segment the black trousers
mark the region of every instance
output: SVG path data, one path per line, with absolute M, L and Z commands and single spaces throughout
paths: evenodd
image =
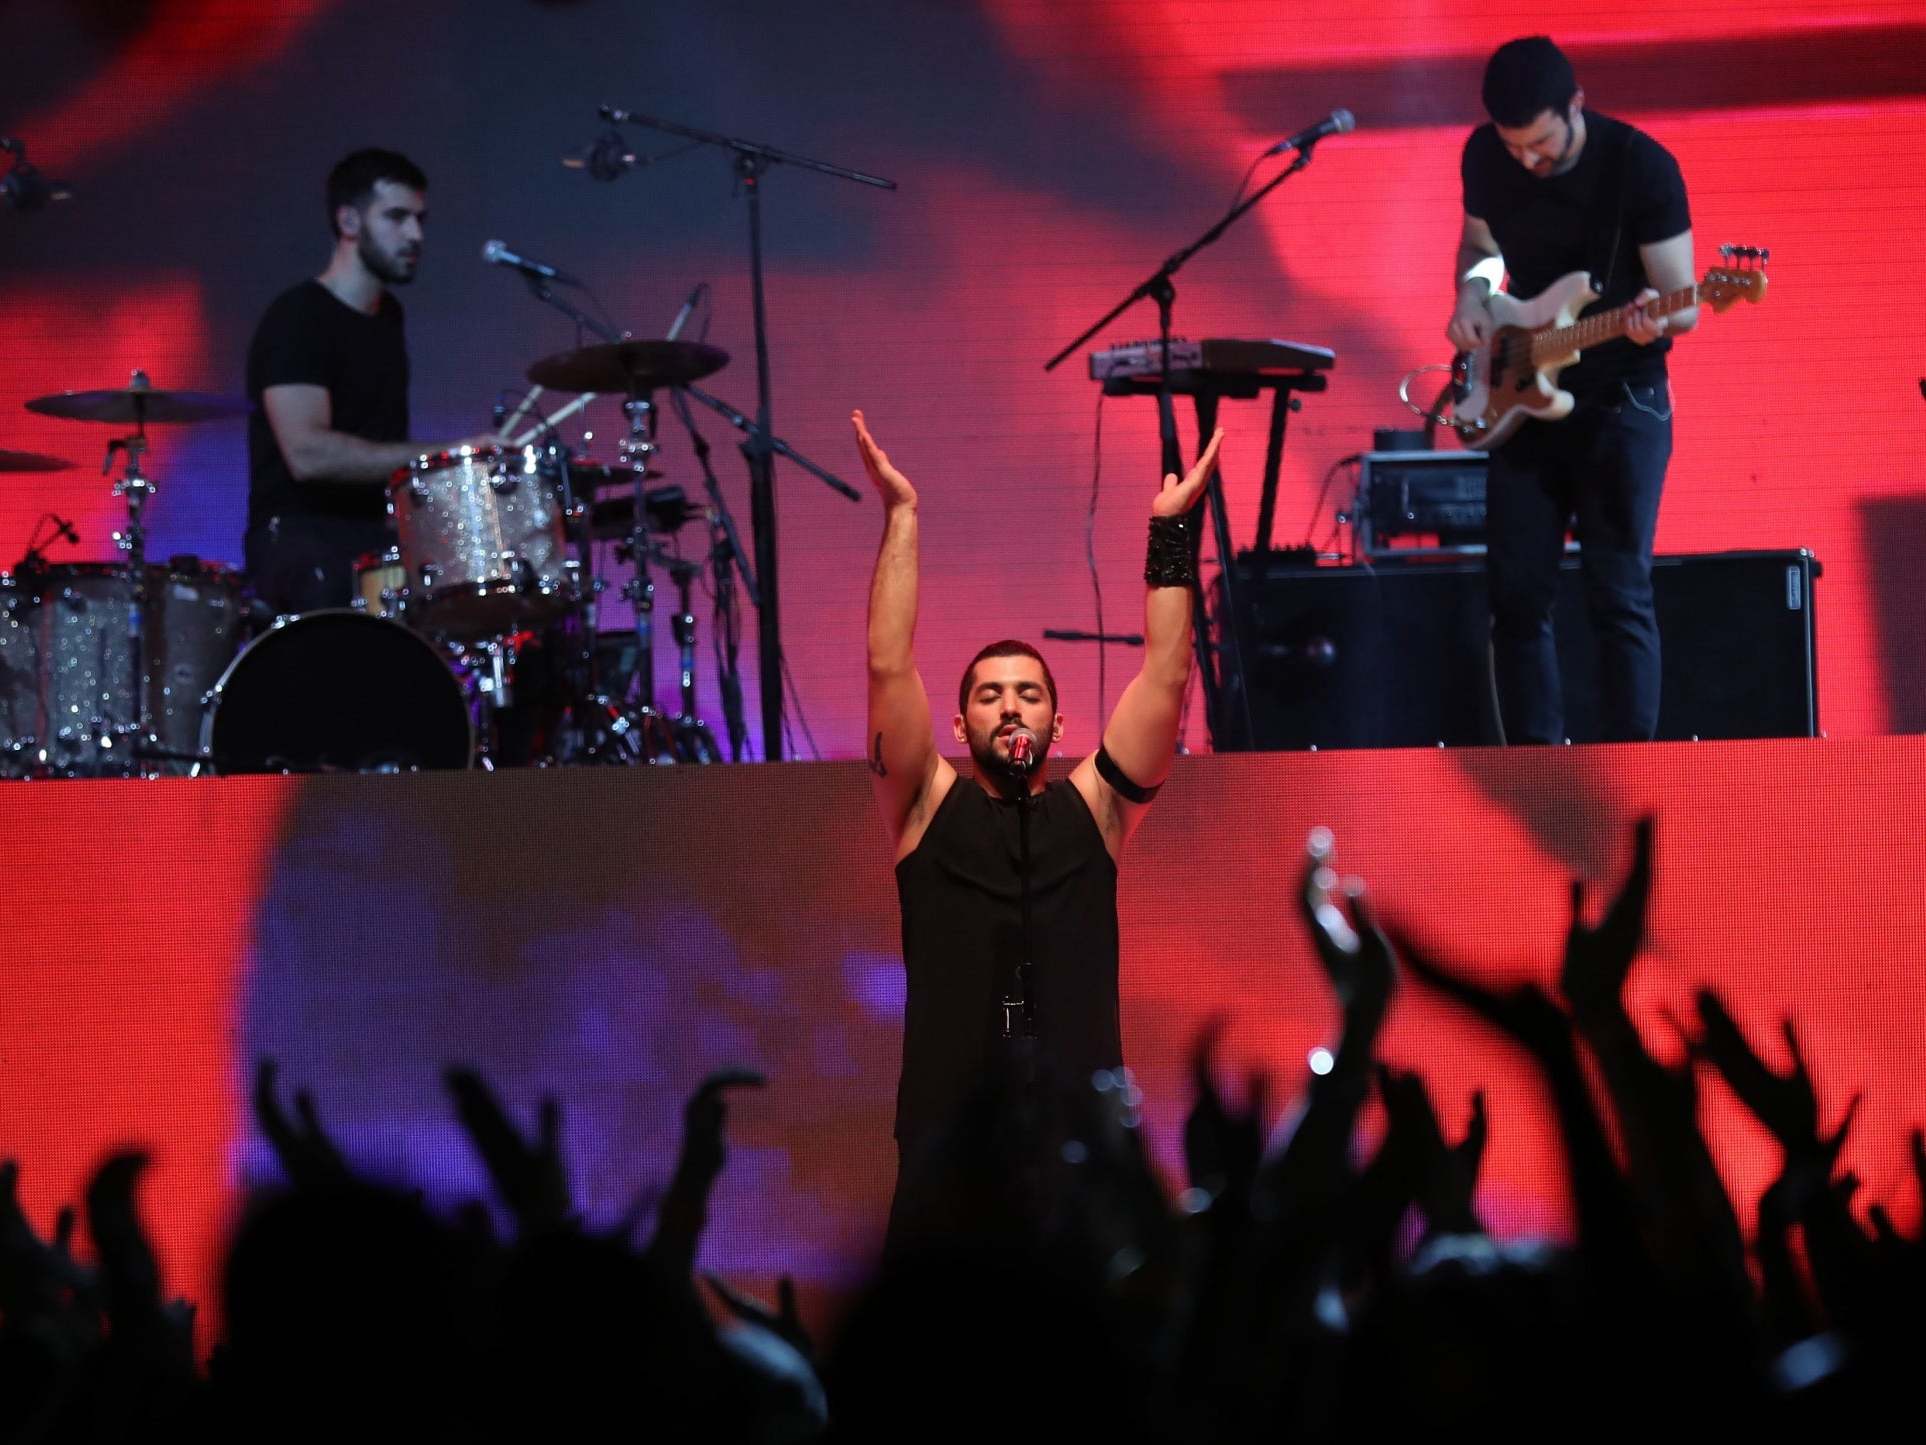
M 1660 644 L 1653 606 L 1651 558 L 1660 498 L 1672 446 L 1670 385 L 1662 378 L 1657 383 L 1616 382 L 1596 396 L 1580 399 L 1572 415 L 1560 422 L 1531 421 L 1491 455 L 1488 487 L 1487 562 L 1497 694 L 1508 743 L 1559 743 L 1565 739 L 1562 692 L 1551 619 L 1566 531 L 1575 517 L 1586 603 L 1600 654 L 1601 737 L 1607 741 L 1649 740 L 1655 735 L 1659 712 Z
M 366 519 L 284 512 L 249 530 L 245 538 L 245 564 L 256 595 L 276 613 L 299 613 L 325 608 L 347 608 L 356 593 L 355 563 L 360 556 L 384 550 L 392 541 L 385 519 Z

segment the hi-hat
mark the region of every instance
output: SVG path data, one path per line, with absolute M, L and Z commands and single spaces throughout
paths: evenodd
M 637 339 L 589 346 L 547 357 L 530 366 L 527 375 L 529 382 L 557 391 L 632 394 L 691 383 L 718 371 L 729 362 L 728 353 L 703 343 L 657 339 Z
M 34 453 L 0 449 L 0 473 L 43 473 L 72 469 L 75 464 L 62 458 Z
M 251 410 L 247 399 L 238 396 L 151 388 L 138 373 L 136 384 L 123 388 L 60 392 L 26 401 L 27 410 L 59 419 L 138 426 L 148 423 L 194 423 L 244 416 Z

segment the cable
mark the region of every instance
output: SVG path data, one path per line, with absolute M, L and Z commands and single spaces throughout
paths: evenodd
M 814 761 L 821 761 L 822 757 L 806 718 L 798 691 L 789 668 L 785 651 L 780 657 L 781 672 L 793 709 L 795 719 L 801 727 Z M 789 718 L 786 714 L 783 720 L 786 745 L 791 756 L 795 754 L 793 734 L 789 724 Z M 765 744 L 765 759 L 767 756 L 767 748 Z
M 1324 475 L 1313 509 L 1308 519 L 1302 546 L 1312 546 L 1316 525 L 1332 483 L 1338 471 L 1345 466 L 1361 462 L 1363 453 L 1354 453 L 1340 458 L 1329 467 Z

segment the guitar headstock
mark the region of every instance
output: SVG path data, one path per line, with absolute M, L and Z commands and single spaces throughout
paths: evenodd
M 1740 298 L 1755 304 L 1763 299 L 1767 285 L 1766 265 L 1770 249 L 1729 244 L 1720 246 L 1721 264 L 1707 270 L 1698 287 L 1700 302 L 1711 307 L 1714 312 L 1722 312 Z

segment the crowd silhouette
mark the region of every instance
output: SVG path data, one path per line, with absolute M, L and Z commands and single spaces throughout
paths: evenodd
M 251 1201 L 226 1254 L 221 1343 L 197 1362 L 191 1307 L 167 1298 L 134 1198 L 146 1157 L 123 1151 L 97 1169 L 82 1201 L 93 1255 L 77 1259 L 71 1208 L 44 1239 L 17 1203 L 18 1164 L 0 1166 L 0 1439 L 33 1441 L 503 1439 L 1305 1441 L 1396 1435 L 1815 1438 L 1900 1419 L 1919 1346 L 1926 1242 L 1897 1229 L 1886 1201 L 1858 1207 L 1859 1181 L 1838 1166 L 1859 1098 L 1826 1121 L 1792 1021 L 1782 1026 L 1790 1068 L 1769 1065 L 1714 991 L 1699 992 L 1679 1065 L 1654 1054 L 1626 1009 L 1626 982 L 1643 949 L 1654 867 L 1654 826 L 1638 824 L 1631 870 L 1592 926 L 1578 883 L 1556 987 L 1506 986 L 1382 923 L 1356 880 L 1339 880 L 1329 833 L 1313 832 L 1298 881 L 1299 913 L 1340 1007 L 1329 1067 L 1285 1100 L 1262 1075 L 1227 1091 L 1216 1066 L 1221 1020 L 1195 1041 L 1183 1189 L 1173 1197 L 1149 1162 L 1134 1079 L 990 1078 L 935 1162 L 950 1209 L 923 1234 L 898 1242 L 822 1343 L 804 1331 L 788 1281 L 769 1305 L 696 1268 L 712 1188 L 724 1169 L 727 1096 L 765 1081 L 748 1071 L 713 1074 L 693 1091 L 670 1181 L 605 1230 L 577 1216 L 552 1100 L 525 1134 L 477 1072 L 449 1071 L 451 1104 L 486 1168 L 494 1198 L 441 1216 L 415 1192 L 355 1174 L 304 1091 L 285 1103 L 273 1063 L 258 1066 L 253 1109 L 285 1182 Z M 1424 1079 L 1377 1059 L 1379 1034 L 1398 987 L 1434 990 L 1528 1059 L 1551 1102 L 1569 1186 L 1573 1236 L 1561 1244 L 1492 1238 L 1476 1209 L 1480 1166 L 1494 1128 L 1478 1095 L 1460 1129 L 1439 1118 Z M 1781 1161 L 1748 1240 L 1698 1124 L 1700 1090 L 1726 1088 L 1776 1142 Z M 1368 1156 L 1359 1151 L 1359 1117 L 1375 1090 L 1385 1126 Z M 1926 1197 L 1926 1141 L 1911 1135 L 1912 1168 Z

